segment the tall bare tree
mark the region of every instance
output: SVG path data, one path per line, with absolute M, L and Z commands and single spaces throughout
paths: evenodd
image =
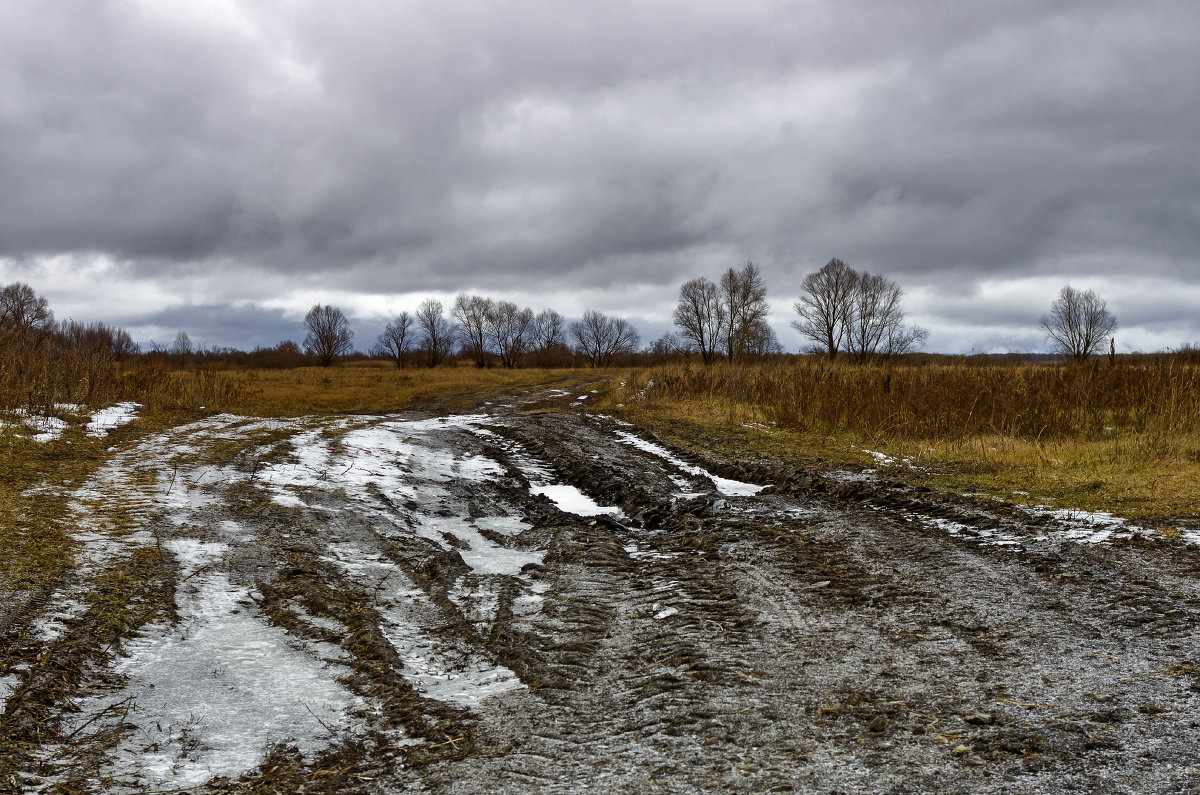
M 384 330 L 379 336 L 372 350 L 373 354 L 387 357 L 392 359 L 398 368 L 403 368 L 407 354 L 412 345 L 412 333 L 413 319 L 408 311 L 402 311 L 386 325 Z
M 854 290 L 858 274 L 844 262 L 834 257 L 819 270 L 806 276 L 801 286 L 805 293 L 793 307 L 800 318 L 790 324 L 801 334 L 823 348 L 828 359 L 833 360 L 842 346 L 847 331 L 851 305 L 850 298 Z
M 1102 344 L 1118 327 L 1117 319 L 1108 311 L 1106 302 L 1092 290 L 1081 292 L 1067 285 L 1062 288 L 1057 299 L 1052 302 L 1049 312 L 1042 316 L 1040 323 L 1042 329 L 1050 340 L 1053 350 L 1066 356 L 1076 362 L 1084 361 L 1099 350 Z
M 186 330 L 179 330 L 171 347 L 171 352 L 179 356 L 184 357 L 191 355 L 194 351 L 194 346 Z
M 53 314 L 46 299 L 38 294 L 27 284 L 20 282 L 13 282 L 0 289 L 0 331 L 6 331 L 22 333 L 36 330 L 41 331 L 49 331 L 53 323 Z
M 451 311 L 452 316 L 457 323 L 459 335 L 463 350 L 479 368 L 486 366 L 488 353 L 488 317 L 495 307 L 492 299 L 476 295 L 459 294 Z
M 421 303 L 416 313 L 416 324 L 421 333 L 421 342 L 425 355 L 427 366 L 431 368 L 438 366 L 449 353 L 455 342 L 455 328 L 445 316 L 443 304 L 439 301 L 431 298 Z
M 490 341 L 505 368 L 511 369 L 515 366 L 523 354 L 530 348 L 535 324 L 535 316 L 530 308 L 519 309 L 516 304 L 506 301 L 500 301 L 493 304 L 487 318 L 487 328 Z
M 722 276 L 718 285 L 725 321 L 724 346 L 730 361 L 740 360 L 748 353 L 747 346 L 756 331 L 757 324 L 769 315 L 770 307 L 766 300 L 766 288 L 759 267 L 748 261 L 739 271 L 731 267 Z
M 322 366 L 329 367 L 337 357 L 351 352 L 352 348 L 353 332 L 350 328 L 348 319 L 341 310 L 330 305 L 323 306 L 319 304 L 313 306 L 307 314 L 304 323 L 308 331 L 303 344 L 308 352 L 316 357 Z
M 758 318 L 747 331 L 743 345 L 743 356 L 758 358 L 784 352 L 774 330 L 764 318 Z
M 548 308 L 542 310 L 535 318 L 534 336 L 536 349 L 540 352 L 544 352 L 552 348 L 566 344 L 566 324 L 564 318 L 554 309 Z
M 927 337 L 927 331 L 919 327 L 904 327 L 903 290 L 896 283 L 879 274 L 862 273 L 857 275 L 850 296 L 850 310 L 847 321 L 846 347 L 851 356 L 860 363 L 880 357 L 892 356 L 910 352 L 919 348 Z
M 571 333 L 577 344 L 578 351 L 587 358 L 590 366 L 594 368 L 608 366 L 615 355 L 635 351 L 640 339 L 637 330 L 623 318 L 615 318 L 593 310 L 586 310 L 580 320 L 571 324 Z
M 725 329 L 725 320 L 720 293 L 716 284 L 703 276 L 686 282 L 681 286 L 677 305 L 674 311 L 674 321 L 682 337 L 690 341 L 706 365 L 718 356 Z

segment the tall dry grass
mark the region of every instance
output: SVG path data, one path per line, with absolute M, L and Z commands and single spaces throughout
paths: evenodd
M 0 332 L 0 418 L 18 410 L 49 417 L 58 413 L 65 404 L 91 408 L 102 407 L 120 401 L 133 401 L 143 404 L 147 411 L 189 409 L 235 403 L 241 396 L 241 386 L 208 372 L 198 371 L 179 378 L 160 362 L 131 356 L 121 351 L 115 335 L 119 331 L 104 326 L 76 327 L 69 324 L 62 328 Z
M 742 366 L 683 364 L 655 367 L 633 376 L 634 386 L 650 401 L 702 400 L 782 426 L 826 433 L 852 432 L 881 438 L 942 439 L 992 435 L 1031 439 L 1104 439 L 1115 431 L 1172 435 L 1195 432 L 1200 426 L 1200 366 L 1165 357 L 1138 364 L 1095 362 L 1081 367 L 1052 364 L 968 363 L 867 367 L 815 359 L 791 364 L 765 364 Z

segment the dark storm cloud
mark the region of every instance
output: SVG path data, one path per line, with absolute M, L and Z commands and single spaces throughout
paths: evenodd
M 265 303 L 297 289 L 289 315 L 321 289 L 372 295 L 537 289 L 564 292 L 645 285 L 663 307 L 638 309 L 660 323 L 681 280 L 753 259 L 764 267 L 783 331 L 802 276 L 835 255 L 922 293 L 928 322 L 1006 329 L 1029 321 L 1029 295 L 995 296 L 980 285 L 1006 279 L 1113 279 L 1132 272 L 1165 285 L 1200 284 L 1200 160 L 1197 156 L 1200 13 L 1188 2 L 945 4 L 625 2 L 585 5 L 530 0 L 499 5 L 466 2 L 147 3 L 134 0 L 12 1 L 0 13 L 0 264 L 57 257 L 105 257 L 110 277 L 179 292 L 188 304 Z M 1185 304 L 1163 315 L 1138 307 L 1137 322 L 1196 329 Z

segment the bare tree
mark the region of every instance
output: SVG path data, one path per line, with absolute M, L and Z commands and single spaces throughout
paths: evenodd
M 929 331 L 921 326 L 906 326 L 898 325 L 889 330 L 883 347 L 882 354 L 887 357 L 891 357 L 914 352 L 923 348 L 928 339 Z
M 917 350 L 927 337 L 927 331 L 920 327 L 904 327 L 903 290 L 896 283 L 879 274 L 857 273 L 850 297 L 850 309 L 847 320 L 846 347 L 851 356 L 860 363 L 879 357 L 897 355 Z
M 194 351 L 194 347 L 190 337 L 184 329 L 178 331 L 171 348 L 172 352 L 178 356 L 185 357 L 191 355 Z
M 1062 288 L 1057 299 L 1052 302 L 1049 312 L 1041 317 L 1040 326 L 1051 342 L 1053 350 L 1066 356 L 1076 362 L 1084 361 L 1099 349 L 1103 341 L 1118 328 L 1117 319 L 1108 311 L 1106 302 L 1092 290 L 1081 292 L 1067 285 Z
M 730 361 L 739 360 L 747 354 L 747 345 L 755 332 L 757 323 L 765 320 L 771 308 L 766 300 L 766 289 L 759 267 L 748 261 L 741 270 L 729 269 L 722 276 L 718 285 L 726 326 L 724 337 L 725 348 Z
M 536 349 L 540 352 L 544 352 L 552 348 L 565 344 L 566 338 L 566 324 L 563 316 L 553 309 L 547 308 L 538 313 L 535 319 L 534 336 Z
M 0 289 L 0 331 L 24 333 L 36 330 L 41 331 L 49 330 L 53 322 L 53 314 L 46 299 L 38 294 L 27 284 L 20 282 L 14 282 Z
M 412 344 L 412 332 L 413 320 L 408 311 L 402 311 L 386 325 L 384 330 L 379 336 L 372 350 L 372 354 L 389 357 L 393 360 L 398 368 L 404 368 L 405 358 Z
M 743 345 L 743 356 L 759 358 L 784 352 L 779 342 L 776 333 L 764 318 L 758 318 L 747 331 Z
M 658 362 L 676 356 L 689 354 L 694 352 L 694 343 L 681 337 L 670 331 L 666 331 L 661 336 L 646 347 L 643 352 Z
M 823 348 L 828 359 L 833 360 L 841 347 L 847 331 L 851 307 L 851 298 L 858 276 L 856 272 L 840 259 L 833 258 L 818 271 L 807 275 L 802 284 L 805 293 L 793 307 L 800 318 L 790 324 L 804 336 Z
M 337 357 L 351 352 L 352 348 L 353 332 L 350 328 L 348 319 L 341 310 L 330 305 L 323 306 L 319 304 L 312 307 L 305 317 L 305 325 L 308 331 L 304 341 L 305 349 L 317 358 L 321 366 L 328 367 Z
M 571 324 L 570 331 L 576 342 L 579 353 L 586 357 L 592 368 L 607 366 L 615 355 L 636 350 L 640 337 L 636 329 L 623 318 L 614 318 L 592 310 L 586 310 L 581 320 Z
M 506 301 L 500 301 L 493 304 L 487 318 L 487 328 L 490 342 L 505 368 L 513 368 L 531 345 L 535 323 L 535 316 L 530 308 L 519 309 L 516 304 Z
M 427 367 L 433 368 L 439 365 L 449 353 L 455 342 L 455 329 L 443 313 L 444 309 L 441 302 L 431 298 L 421 304 L 416 313 L 416 324 L 422 335 L 422 346 L 425 353 Z
M 451 314 L 457 324 L 463 350 L 475 363 L 477 367 L 483 367 L 487 364 L 488 344 L 488 318 L 494 307 L 494 303 L 490 298 L 474 295 L 459 294 L 456 298 Z
M 718 355 L 725 328 L 726 317 L 722 309 L 722 301 L 717 285 L 706 278 L 700 277 L 689 281 L 681 286 L 677 305 L 674 311 L 674 321 L 682 336 L 693 344 L 705 364 L 711 363 Z

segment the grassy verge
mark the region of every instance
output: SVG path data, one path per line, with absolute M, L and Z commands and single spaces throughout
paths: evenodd
M 804 383 L 812 403 L 797 402 L 795 392 L 774 384 L 764 388 L 761 380 L 795 378 L 795 373 L 703 374 L 691 377 L 676 366 L 623 372 L 597 404 L 684 446 L 724 458 L 819 470 L 876 468 L 893 478 L 946 491 L 985 493 L 1012 502 L 1093 511 L 1103 510 L 1136 520 L 1195 522 L 1200 510 L 1200 397 L 1189 392 L 1195 382 L 1175 372 L 1143 375 L 1141 404 L 1124 395 L 1084 407 L 1060 397 L 1057 407 L 1036 388 L 1041 374 L 1028 369 L 1013 373 L 981 372 L 980 380 L 1004 416 L 989 418 L 977 397 L 986 392 L 981 384 L 973 387 L 961 368 L 922 368 L 913 374 L 865 367 L 857 375 L 846 368 L 834 373 L 813 371 L 813 381 L 832 382 L 840 392 L 819 392 L 820 384 Z M 1020 400 L 1039 403 L 1037 410 L 1063 424 L 1036 434 L 1023 431 Z M 952 422 L 947 403 L 956 398 L 937 394 L 943 376 L 975 414 Z M 1004 396 L 1004 378 L 1021 380 L 1025 395 Z M 888 377 L 903 399 L 885 398 L 879 382 Z M 1150 376 L 1162 376 L 1161 394 L 1155 394 Z M 1065 374 L 1049 369 L 1044 377 L 1061 382 Z M 911 389 L 904 379 L 919 380 L 925 391 Z M 1008 432 L 986 432 L 987 427 L 1006 428 Z

